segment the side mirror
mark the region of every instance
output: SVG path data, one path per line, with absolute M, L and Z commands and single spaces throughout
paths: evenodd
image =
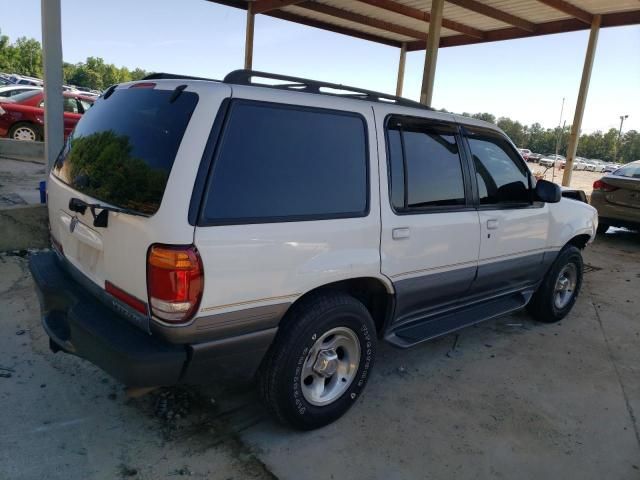
M 535 195 L 537 200 L 547 203 L 558 203 L 561 199 L 561 191 L 560 187 L 556 184 L 545 180 L 538 180 L 535 187 Z

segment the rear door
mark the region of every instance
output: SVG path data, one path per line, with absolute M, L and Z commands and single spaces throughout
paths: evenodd
M 175 90 L 185 81 L 159 81 L 141 86 L 125 84 L 96 101 L 93 107 L 85 114 L 68 140 L 48 179 L 48 207 L 53 242 L 73 266 L 102 289 L 108 282 L 146 304 L 146 256 L 151 243 L 192 244 L 194 228 L 188 221 L 190 194 L 209 131 L 222 99 L 230 94 L 230 88 L 221 85 L 209 92 L 204 86 L 189 86 L 176 97 Z M 90 207 L 83 211 L 69 208 L 72 198 L 90 204 L 99 204 L 130 210 L 131 214 L 108 212 L 107 226 L 97 226 Z M 94 210 L 97 215 L 102 211 L 99 207 Z
M 481 235 L 478 274 L 472 289 L 473 294 L 480 296 L 522 289 L 537 282 L 543 272 L 543 260 L 548 241 L 549 210 L 547 204 L 533 201 L 532 181 L 530 171 L 514 147 L 503 134 L 490 129 L 463 127 L 465 134 L 477 186 Z
M 234 85 L 223 129 L 215 152 L 195 234 L 195 242 L 205 267 L 205 282 L 200 314 L 209 315 L 252 309 L 247 321 L 284 309 L 298 297 L 316 287 L 345 279 L 361 277 L 380 277 L 378 192 L 378 170 L 370 167 L 370 161 L 375 162 L 376 148 L 372 109 L 366 102 L 345 100 L 337 97 Z
M 382 273 L 392 280 L 396 293 L 395 323 L 402 323 L 422 318 L 447 306 L 464 302 L 476 273 L 480 241 L 479 216 L 472 203 L 471 178 L 462 154 L 461 138 L 458 134 L 458 128 L 451 115 L 429 112 L 423 117 L 416 116 L 416 110 L 412 108 L 410 115 L 397 115 L 398 109 L 375 106 L 376 118 L 379 134 L 379 150 L 381 157 L 381 180 L 380 187 L 382 227 L 381 231 Z

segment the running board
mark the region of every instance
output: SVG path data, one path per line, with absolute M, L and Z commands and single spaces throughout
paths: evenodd
M 511 294 L 475 304 L 442 314 L 428 317 L 424 319 L 415 321 L 392 330 L 384 337 L 386 341 L 397 347 L 408 348 L 420 343 L 452 332 L 462 328 L 513 312 L 526 306 L 533 292 L 526 291 Z

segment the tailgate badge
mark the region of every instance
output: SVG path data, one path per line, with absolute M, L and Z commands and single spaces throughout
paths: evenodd
M 69 229 L 71 233 L 73 233 L 75 229 L 77 224 L 78 224 L 79 220 L 77 216 L 73 216 L 71 219 L 69 226 Z

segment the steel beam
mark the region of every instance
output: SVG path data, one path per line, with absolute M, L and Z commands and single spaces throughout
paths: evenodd
M 587 24 L 592 24 L 594 17 L 591 13 L 584 10 L 564 0 L 538 0 L 539 2 L 571 16 L 578 19 L 583 22 Z
M 397 79 L 396 96 L 402 96 L 404 77 L 406 57 L 406 43 L 402 43 L 399 60 Z
M 294 5 L 306 0 L 256 0 L 252 2 L 252 10 L 254 14 L 258 14 L 280 9 L 287 6 Z
M 249 70 L 252 69 L 253 51 L 254 25 L 255 19 L 255 15 L 253 11 L 253 2 L 248 2 L 247 10 L 246 27 L 245 50 L 245 55 L 244 68 Z
M 430 21 L 426 45 L 426 52 L 420 100 L 421 103 L 427 106 L 431 106 L 433 93 L 436 67 L 443 13 L 444 0 L 432 0 L 431 8 Z
M 601 23 L 601 15 L 595 15 L 592 22 L 589 38 L 577 100 L 573 122 L 571 126 L 571 131 L 567 150 L 565 166 L 562 183 L 563 186 L 569 186 L 571 179 L 574 161 L 579 140 L 581 126 L 589 87 L 591 74 L 595 56 L 599 31 Z
M 63 80 L 62 57 L 61 24 L 61 0 L 41 0 L 41 21 L 43 52 L 44 94 L 44 118 L 45 156 L 48 172 L 52 167 L 64 143 L 64 126 L 62 84 Z

